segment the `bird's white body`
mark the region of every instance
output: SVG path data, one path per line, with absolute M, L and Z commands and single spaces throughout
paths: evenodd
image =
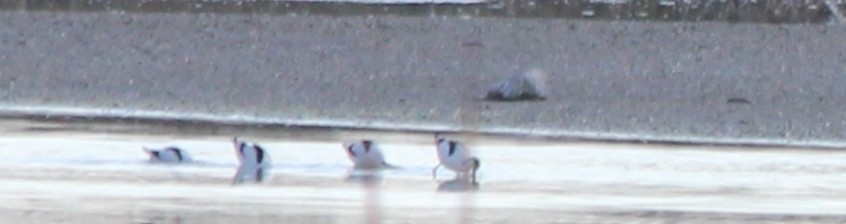
M 254 143 L 242 141 L 237 138 L 233 138 L 233 143 L 235 147 L 236 154 L 239 161 L 239 167 L 233 180 L 233 183 L 238 183 L 243 181 L 246 179 L 251 179 L 257 182 L 261 182 L 266 175 L 271 166 L 271 159 L 269 154 L 260 146 Z
M 349 143 L 344 143 L 343 145 L 348 157 L 354 164 L 354 169 L 367 170 L 373 170 L 391 167 L 385 160 L 380 148 L 373 141 L 367 140 L 358 141 Z
M 443 166 L 457 173 L 459 177 L 470 174 L 475 181 L 475 174 L 480 164 L 479 160 L 472 151 L 461 143 L 460 142 L 439 137 L 436 143 L 438 156 L 440 163 L 433 170 L 433 176 L 439 166 Z
M 169 146 L 161 149 L 153 149 L 144 147 L 143 150 L 148 154 L 150 162 L 165 163 L 175 163 L 188 162 L 192 161 L 190 155 L 185 151 L 179 148 L 173 146 Z

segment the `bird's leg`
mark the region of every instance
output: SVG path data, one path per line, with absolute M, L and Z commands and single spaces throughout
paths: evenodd
M 475 168 L 471 170 L 471 183 L 475 184 L 476 182 L 477 184 L 477 171 Z
M 236 172 L 235 176 L 233 178 L 232 183 L 233 185 L 237 184 L 241 182 L 243 177 L 242 176 L 244 172 L 243 170 L 243 166 L 239 166 L 239 167 Z
M 437 179 L 436 178 L 437 170 L 442 164 L 443 163 L 441 163 L 437 164 L 433 169 L 432 172 L 433 180 Z
M 261 182 L 263 181 L 264 173 L 264 169 L 262 168 L 258 168 L 256 172 L 256 174 L 255 178 L 256 182 Z
M 479 159 L 474 157 L 465 161 L 465 163 L 469 162 L 471 163 L 470 165 L 472 166 L 470 170 L 471 179 L 472 183 L 476 183 L 477 176 L 477 172 L 480 166 L 480 161 Z

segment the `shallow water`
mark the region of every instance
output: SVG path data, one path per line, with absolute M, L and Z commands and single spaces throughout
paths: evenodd
M 431 135 L 327 130 L 310 130 L 307 138 L 286 134 L 298 130 L 220 130 L 216 133 L 182 127 L 123 124 L 92 124 L 101 128 L 67 128 L 70 124 L 6 120 L 0 122 L 0 183 L 0 223 L 34 222 L 43 223 L 73 222 L 100 223 L 230 223 L 235 221 L 254 223 L 387 223 L 410 222 L 484 223 L 501 221 L 552 222 L 761 222 L 839 222 L 846 221 L 846 173 L 846 152 L 831 150 L 745 148 L 538 141 L 461 136 L 479 155 L 483 161 L 478 186 L 462 181 L 451 181 L 452 173 L 442 169 L 437 180 L 432 180 L 431 169 L 437 162 Z M 230 141 L 233 133 L 249 133 L 244 139 L 261 143 L 272 157 L 274 164 L 270 177 L 264 184 L 230 185 L 237 163 Z M 381 140 L 386 159 L 402 168 L 376 173 L 349 172 L 350 166 L 340 142 L 363 137 Z M 158 147 L 176 144 L 189 151 L 196 162 L 180 165 L 148 164 L 141 146 Z

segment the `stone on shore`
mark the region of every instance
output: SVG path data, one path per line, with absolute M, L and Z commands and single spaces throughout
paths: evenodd
M 514 75 L 504 80 L 489 90 L 486 96 L 486 100 L 503 101 L 539 100 L 545 100 L 549 94 L 549 89 L 547 85 L 547 74 L 543 71 L 539 69 L 530 69 Z

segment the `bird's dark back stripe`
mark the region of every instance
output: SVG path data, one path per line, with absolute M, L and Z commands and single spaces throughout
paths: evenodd
M 174 152 L 177 157 L 178 161 L 183 161 L 183 156 L 181 150 L 174 148 L 170 148 L 167 150 L 170 150 Z
M 352 148 L 353 148 L 354 145 L 350 144 L 352 145 L 347 146 L 347 150 L 351 156 L 355 157 L 356 155 Z
M 457 145 L 455 141 L 449 141 L 449 149 L 448 156 L 452 156 L 455 153 L 456 149 L 456 145 Z
M 368 153 L 369 152 L 372 145 L 372 141 L 368 140 L 363 140 L 365 141 L 362 141 L 364 147 L 365 153 Z
M 264 156 L 264 150 L 258 145 L 254 145 L 255 151 L 256 149 L 257 161 L 255 161 L 259 164 L 261 164 L 263 162 Z

